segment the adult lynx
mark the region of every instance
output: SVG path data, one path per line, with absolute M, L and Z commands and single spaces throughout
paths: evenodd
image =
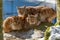
M 22 7 L 17 7 L 18 10 L 17 11 L 18 11 L 18 15 L 20 15 L 20 14 L 27 14 L 27 18 L 28 18 L 27 20 L 28 20 L 28 23 L 29 21 L 31 22 L 32 17 L 30 15 L 38 15 L 38 18 L 40 22 L 51 22 L 53 18 L 55 18 L 56 17 L 56 11 L 53 9 L 46 6 L 22 6 Z M 36 17 L 37 20 L 37 17 Z M 33 18 L 34 19 L 34 17 Z M 29 15 L 29 16 L 28 16 Z M 29 20 L 30 19 L 30 20 Z

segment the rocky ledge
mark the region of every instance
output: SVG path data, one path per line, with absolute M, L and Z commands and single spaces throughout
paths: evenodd
M 3 33 L 4 40 L 43 40 L 44 34 L 44 32 L 39 30 L 34 29 L 36 30 L 31 29 L 30 30 L 23 32 L 13 32 L 7 33 Z

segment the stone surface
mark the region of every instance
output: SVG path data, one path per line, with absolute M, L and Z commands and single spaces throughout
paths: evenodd
M 58 26 L 52 26 L 49 31 L 50 31 L 50 35 L 51 34 L 49 38 L 49 40 L 54 40 L 59 39 L 60 40 L 60 25 L 56 25 Z
M 35 30 L 31 29 L 31 30 L 24 32 L 13 32 L 7 33 L 3 33 L 4 40 L 43 40 L 44 32 L 39 30 Z

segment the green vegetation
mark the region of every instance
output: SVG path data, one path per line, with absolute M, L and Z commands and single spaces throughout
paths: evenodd
M 47 23 L 46 26 L 47 24 L 46 32 L 45 30 L 44 36 L 44 40 L 48 40 L 50 35 L 50 32 L 49 31 L 51 26 L 55 25 L 51 23 Z
M 46 30 L 48 26 L 50 26 L 48 27 L 55 25 L 53 23 L 43 22 L 35 29 L 42 30 Z
M 56 39 L 56 40 L 60 40 L 60 39 Z
M 56 4 L 57 11 L 57 21 L 55 25 L 60 25 L 60 0 L 56 0 L 56 1 L 57 6 Z M 55 40 L 60 40 L 60 39 L 55 38 L 57 39 Z
M 36 29 L 40 30 L 44 30 L 45 32 L 44 35 L 44 40 L 48 40 L 49 36 L 50 36 L 50 32 L 49 31 L 50 27 L 54 25 L 54 24 L 46 22 L 44 22 L 40 24 Z M 45 30 L 46 30 L 47 31 L 45 31 Z
M 60 23 L 58 21 L 57 23 L 56 21 L 55 26 L 60 25 Z
M 48 40 L 50 35 L 50 31 L 49 33 L 50 27 L 48 27 L 45 32 L 44 35 L 44 40 Z
M 44 40 L 48 40 L 49 36 L 50 36 L 50 32 L 49 31 L 50 27 L 54 25 L 53 23 L 43 22 L 37 27 L 36 28 L 36 29 L 45 31 L 44 36 Z
M 2 31 L 2 26 L 1 28 L 2 24 L 2 0 L 0 0 L 0 40 L 3 40 Z
M 60 0 L 56 0 L 56 4 L 57 12 L 57 21 L 55 25 L 60 25 Z
M 54 26 L 60 25 L 60 0 L 56 0 L 56 4 L 57 12 L 57 21 Z M 50 27 L 48 27 L 45 32 L 44 39 L 44 40 L 48 40 L 48 39 L 50 35 L 49 31 Z M 56 39 L 56 40 L 60 40 L 60 39 Z

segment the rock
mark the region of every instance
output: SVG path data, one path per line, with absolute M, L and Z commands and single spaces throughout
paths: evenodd
M 53 40 L 60 39 L 60 25 L 56 26 L 54 26 L 50 27 L 49 33 L 50 32 L 49 40 Z
M 13 32 L 7 33 L 3 33 L 4 40 L 37 40 L 42 39 L 40 38 L 44 36 L 43 35 L 42 31 L 38 30 L 35 30 L 31 29 L 31 30 L 24 32 Z

